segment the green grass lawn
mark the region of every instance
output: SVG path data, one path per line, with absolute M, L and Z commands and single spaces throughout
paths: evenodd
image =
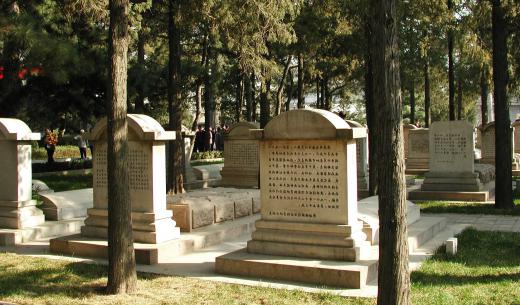
M 2 253 L 0 259 L 0 300 L 25 304 L 177 304 L 375 304 L 375 299 L 363 299 L 345 298 L 323 293 L 319 294 L 227 284 L 190 278 L 139 274 L 139 291 L 133 295 L 115 296 L 107 296 L 102 293 L 106 282 L 105 266 L 59 261 Z M 459 253 L 453 257 L 443 254 L 442 249 L 432 258 L 424 263 L 418 271 L 412 273 L 412 297 L 414 304 L 428 305 L 433 304 L 520 304 L 520 239 L 520 233 L 481 232 L 471 229 L 463 232 L 459 237 Z
M 87 188 L 92 188 L 93 183 L 93 179 L 92 174 L 73 174 L 65 175 L 47 174 L 36 179 L 40 180 L 44 182 L 52 189 L 56 192 L 63 191 L 73 190 Z
M 413 202 L 421 207 L 421 212 L 426 213 L 448 213 L 471 214 L 481 214 L 504 215 L 520 215 L 520 199 L 515 199 L 515 209 L 509 210 L 496 209 L 492 203 L 459 202 L 439 201 L 419 201 Z
M 80 158 L 80 154 L 78 146 L 68 145 L 57 145 L 55 150 L 54 157 L 55 159 L 70 158 Z M 32 159 L 37 160 L 47 160 L 47 155 L 46 151 L 44 147 L 33 147 L 32 152 Z M 87 157 L 91 158 L 91 154 L 89 149 L 87 149 Z

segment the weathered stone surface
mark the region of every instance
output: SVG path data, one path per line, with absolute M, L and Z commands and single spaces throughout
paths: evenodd
M 430 156 L 429 151 L 429 129 L 422 129 L 413 129 L 409 130 L 408 139 L 408 156 L 406 160 L 406 170 L 429 169 L 429 160 Z
M 33 178 L 32 183 L 32 191 L 38 194 L 39 194 L 51 193 L 55 191 L 51 189 L 42 181 L 40 180 L 34 180 Z
M 361 224 L 357 218 L 357 187 L 356 138 L 366 137 L 365 128 L 352 128 L 343 120 L 330 112 L 317 110 L 297 110 L 287 112 L 270 121 L 261 135 L 260 147 L 262 220 L 280 226 L 287 223 L 287 228 L 276 236 L 259 228 L 252 234 L 252 241 L 248 242 L 248 251 L 255 253 L 346 260 L 358 260 L 368 245 L 365 235 L 361 232 Z M 341 240 L 351 240 L 351 244 L 347 245 L 342 242 L 335 242 L 336 238 L 320 230 L 308 232 L 304 230 L 310 226 L 314 227 L 327 226 L 339 226 L 348 228 Z M 331 241 L 328 252 L 319 246 L 326 239 Z M 314 241 L 310 244 L 301 239 L 307 234 Z
M 495 142 L 495 122 L 491 122 L 481 127 L 481 135 L 482 139 L 481 148 L 481 158 L 480 162 L 487 164 L 495 165 L 495 157 L 496 153 Z M 519 164 L 520 161 L 516 155 L 515 150 L 516 150 L 515 141 L 515 132 L 516 128 L 513 127 L 512 136 L 512 169 L 516 170 L 520 169 Z
M 32 181 L 31 154 L 31 145 L 30 141 L 39 140 L 41 135 L 32 132 L 26 124 L 18 119 L 0 118 L 0 184 L 0 228 L 5 228 L 20 229 L 35 226 L 44 223 L 44 216 L 42 211 L 36 207 L 36 201 L 32 199 Z
M 165 141 L 175 140 L 175 133 L 165 131 L 159 123 L 149 116 L 138 114 L 128 114 L 128 157 L 130 192 L 132 203 L 133 237 L 136 242 L 151 243 L 162 243 L 179 237 L 180 232 L 172 218 L 172 211 L 166 209 L 166 160 Z M 82 236 L 106 238 L 108 224 L 107 215 L 108 196 L 107 181 L 107 145 L 106 140 L 107 122 L 104 118 L 94 128 L 89 139 L 94 143 L 93 170 L 93 208 L 88 210 L 88 217 L 85 221 L 85 225 L 82 229 Z
M 413 130 L 419 128 L 412 124 L 404 124 L 403 127 L 403 136 L 404 144 L 403 142 L 405 154 L 405 161 L 408 157 L 409 153 L 409 143 L 408 145 L 409 138 L 409 134 L 410 130 Z
M 356 150 L 357 172 L 357 180 L 358 194 L 362 192 L 367 192 L 368 190 L 368 140 L 367 142 L 368 137 L 361 138 L 356 138 Z M 365 128 L 364 126 L 357 122 L 350 120 L 345 121 L 353 128 Z
M 258 123 L 240 122 L 231 126 L 229 130 L 224 136 L 224 166 L 221 172 L 222 179 L 221 186 L 254 188 L 258 187 L 259 166 L 258 145 L 258 141 L 250 134 L 250 130 L 259 128 Z
M 87 215 L 87 209 L 93 207 L 93 188 L 87 188 L 89 189 L 84 189 L 60 192 L 43 194 L 40 194 L 43 203 L 42 208 L 43 211 L 47 220 L 64 220 L 88 216 Z

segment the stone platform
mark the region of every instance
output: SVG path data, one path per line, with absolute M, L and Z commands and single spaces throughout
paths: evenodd
M 158 244 L 154 244 L 134 243 L 137 264 L 151 265 L 170 261 L 172 258 L 198 250 L 215 245 L 253 231 L 254 227 L 254 222 L 260 217 L 256 216 L 249 216 L 236 221 L 211 225 L 193 231 L 187 234 L 181 234 L 180 238 L 170 241 Z M 61 254 L 73 256 L 87 257 L 106 258 L 108 246 L 106 240 L 96 238 L 84 237 L 78 234 L 76 235 L 68 236 L 51 239 L 49 248 L 51 253 Z
M 262 278 L 329 286 L 356 289 L 362 289 L 368 284 L 377 280 L 378 246 L 371 246 L 369 256 L 365 259 L 354 262 L 289 257 L 285 256 L 256 254 L 247 252 L 245 248 L 215 258 L 215 272 L 219 274 L 258 278 Z M 435 239 L 446 230 L 447 221 L 445 217 L 435 217 L 425 216 L 418 218 L 416 209 L 411 209 L 408 218 L 411 222 L 408 227 L 408 236 L 409 250 L 411 254 L 417 252 L 424 245 Z
M 47 221 L 40 225 L 22 229 L 0 229 L 0 246 L 13 246 L 31 241 L 39 240 L 59 236 L 74 234 L 79 233 L 81 228 L 84 224 L 84 218 L 74 218 L 76 219 L 71 219 L 59 221 Z
M 257 277 L 281 280 L 301 282 L 319 285 L 324 285 L 328 286 L 360 289 L 365 287 L 367 283 L 377 279 L 377 256 L 373 257 L 369 260 L 364 260 L 356 262 L 332 261 L 278 256 L 257 254 L 248 253 L 245 248 L 216 258 L 215 263 L 215 271 L 220 274 L 235 275 L 250 277 Z
M 490 201 L 494 197 L 495 189 L 495 182 L 493 181 L 484 185 L 480 191 L 476 191 L 472 192 L 468 191 L 424 191 L 419 189 L 408 192 L 408 200 L 428 200 L 451 201 L 464 201 L 485 202 Z
M 91 187 L 86 189 L 82 189 L 69 191 L 41 194 L 40 195 L 43 202 L 42 209 L 47 220 L 63 220 L 87 216 L 87 209 L 93 207 L 93 190 Z

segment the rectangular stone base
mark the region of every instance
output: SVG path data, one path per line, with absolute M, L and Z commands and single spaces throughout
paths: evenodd
M 407 176 L 408 175 L 423 175 L 429 171 L 429 169 L 420 169 L 406 168 L 405 172 Z
M 51 253 L 68 255 L 73 256 L 77 256 L 101 258 L 107 258 L 108 248 L 108 242 L 105 240 L 83 237 L 79 235 L 73 235 L 51 239 L 49 248 Z M 183 248 L 184 244 L 178 239 L 158 244 L 150 244 L 134 243 L 136 261 L 138 264 L 153 265 L 186 252 Z
M 328 286 L 358 289 L 363 288 L 369 282 L 374 281 L 377 277 L 377 260 L 370 260 L 354 262 L 336 261 L 328 261 L 300 258 L 296 258 L 248 253 L 245 248 L 216 258 L 215 265 L 215 272 L 221 274 L 260 278 L 265 278 L 314 284 L 320 286 L 324 285 Z
M 408 193 L 408 200 L 428 200 L 451 201 L 469 201 L 482 202 L 489 201 L 491 196 L 490 191 L 486 190 L 475 192 L 468 192 L 446 191 L 427 191 L 415 190 Z

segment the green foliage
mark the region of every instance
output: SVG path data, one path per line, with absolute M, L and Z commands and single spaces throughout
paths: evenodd
M 202 160 L 213 159 L 222 158 L 223 156 L 223 151 L 207 151 L 203 152 L 193 152 L 191 160 Z

